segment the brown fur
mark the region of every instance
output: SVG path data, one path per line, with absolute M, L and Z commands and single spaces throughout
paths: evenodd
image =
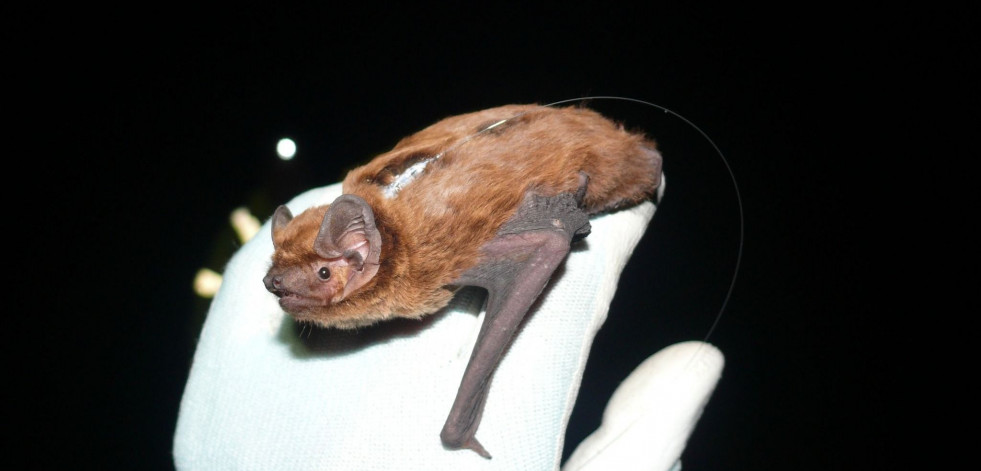
M 580 171 L 589 177 L 583 208 L 590 215 L 636 204 L 652 196 L 659 183 L 661 160 L 653 142 L 629 132 L 595 112 L 582 108 L 555 108 L 532 105 L 510 105 L 448 118 L 400 141 L 394 149 L 351 171 L 343 181 L 343 193 L 358 195 L 371 206 L 382 237 L 381 266 L 371 281 L 347 299 L 311 312 L 293 313 L 296 318 L 328 327 L 352 328 L 392 317 L 416 318 L 445 306 L 456 289 L 450 284 L 479 261 L 481 245 L 494 237 L 499 227 L 512 216 L 528 190 L 546 196 L 578 190 Z M 274 265 L 305 262 L 316 255 L 311 248 L 327 207 L 322 205 L 299 214 L 276 238 Z M 381 189 L 408 166 L 441 153 L 445 154 L 429 163 L 424 172 L 392 198 L 384 196 Z M 479 131 L 505 118 L 506 123 L 483 132 Z

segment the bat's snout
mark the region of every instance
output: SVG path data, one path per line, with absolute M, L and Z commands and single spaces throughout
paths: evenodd
M 283 285 L 283 279 L 282 275 L 274 275 L 270 273 L 263 278 L 263 282 L 265 286 L 268 291 L 274 294 L 278 297 L 282 297 L 285 292 Z

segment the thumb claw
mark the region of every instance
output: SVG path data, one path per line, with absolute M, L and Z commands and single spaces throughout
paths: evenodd
M 472 450 L 484 458 L 491 459 L 492 457 L 475 438 L 472 438 L 463 446 Z

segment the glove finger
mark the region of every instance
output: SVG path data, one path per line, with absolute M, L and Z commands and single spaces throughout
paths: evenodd
M 663 349 L 642 362 L 616 390 L 606 407 L 601 426 L 578 446 L 563 467 L 563 471 L 626 469 L 668 470 L 677 462 L 691 433 L 720 377 L 725 358 L 716 347 L 704 342 L 691 341 L 675 344 Z

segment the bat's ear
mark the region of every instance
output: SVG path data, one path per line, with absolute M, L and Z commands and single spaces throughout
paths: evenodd
M 316 239 L 314 249 L 323 258 L 343 258 L 351 269 L 343 294 L 344 298 L 373 278 L 378 269 L 381 249 L 381 236 L 376 226 L 372 209 L 364 200 L 355 195 L 345 194 L 336 198 L 327 211 Z
M 271 218 L 272 224 L 271 228 L 272 228 L 271 232 L 273 236 L 274 244 L 275 246 L 275 235 L 280 231 L 286 227 L 293 218 L 293 216 L 289 209 L 284 205 L 280 205 L 276 210 Z

